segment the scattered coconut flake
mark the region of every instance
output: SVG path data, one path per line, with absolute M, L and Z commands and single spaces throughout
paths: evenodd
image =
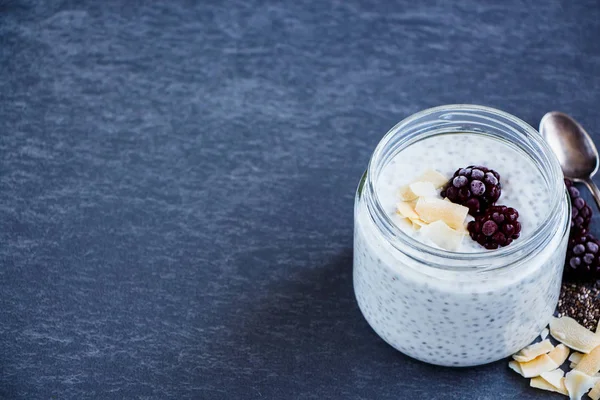
M 439 220 L 422 227 L 420 231 L 424 237 L 426 237 L 439 247 L 448 250 L 453 251 L 458 249 L 464 237 L 464 234 L 449 227 L 444 221 Z
M 415 219 L 419 219 L 419 215 L 414 210 L 413 206 L 411 206 L 410 202 L 399 202 L 396 206 L 397 208 L 397 212 L 404 218 Z
M 571 400 L 580 400 L 595 384 L 598 380 L 598 378 L 591 377 L 587 375 L 580 371 L 572 370 L 566 374 L 564 384 L 567 389 L 569 396 Z
M 422 220 L 430 223 L 440 220 L 444 221 L 448 226 L 454 229 L 464 231 L 464 222 L 469 209 L 461 205 L 435 198 L 430 198 L 420 197 L 417 202 L 415 209 L 416 212 Z
M 550 320 L 550 333 L 554 338 L 574 350 L 584 353 L 588 353 L 600 344 L 600 335 L 597 335 L 579 324 L 573 319 L 569 317 L 553 318 Z
M 515 361 L 510 361 L 508 365 L 510 369 L 511 369 L 516 372 L 522 376 L 524 375 L 519 363 Z
M 511 357 L 515 360 L 521 362 L 525 362 L 530 361 L 542 354 L 548 353 L 554 349 L 554 347 L 551 343 L 550 340 L 546 339 L 541 342 L 536 343 L 526 347 Z
M 575 369 L 586 374 L 587 375 L 592 376 L 600 371 L 600 346 L 598 346 L 588 354 L 585 354 L 577 364 Z
M 553 318 L 550 324 L 550 334 L 562 343 L 553 348 L 549 340 L 545 338 L 541 341 L 525 348 L 513 356 L 514 360 L 509 362 L 509 368 L 527 378 L 532 378 L 529 386 L 566 395 L 573 399 L 581 399 L 588 391 L 592 390 L 589 394 L 592 400 L 600 400 L 600 345 L 590 348 L 600 336 L 600 335 L 586 329 L 571 318 L 565 317 L 561 318 Z M 565 376 L 563 370 L 558 368 L 568 359 L 571 363 L 572 370 Z M 569 346 L 579 351 L 570 354 Z M 527 360 L 537 354 L 539 354 L 535 359 Z M 542 332 L 541 336 L 546 337 L 547 333 Z M 543 351 L 550 349 L 547 353 Z
M 565 345 L 561 344 L 558 344 L 548 355 L 556 364 L 560 366 L 561 365 L 565 362 L 569 355 L 569 350 Z
M 560 388 L 564 388 L 564 384 L 563 380 L 564 376 L 564 371 L 559 368 L 556 369 L 551 371 L 541 373 L 540 376 L 542 378 L 547 382 L 553 386 L 560 389 Z
M 555 369 L 560 366 L 550 358 L 548 354 L 543 354 L 530 361 L 519 364 L 525 378 L 530 378 L 538 376 L 542 373 L 550 371 Z
M 448 178 L 442 174 L 438 171 L 431 169 L 427 169 L 423 174 L 418 177 L 415 181 L 429 182 L 433 184 L 436 189 L 442 187 L 448 182 Z
M 437 190 L 431 182 L 414 182 L 409 185 L 410 190 L 418 197 L 433 197 L 438 195 Z
M 548 328 L 544 328 L 540 334 L 540 338 L 543 340 L 545 340 L 547 338 L 549 333 L 549 329 Z
M 579 363 L 584 354 L 582 353 L 576 352 L 572 352 L 568 359 L 568 360 L 575 364 Z
M 561 388 L 553 386 L 544 379 L 541 377 L 533 377 L 535 378 L 531 378 L 530 385 L 532 387 L 548 391 L 555 392 L 568 396 L 568 393 L 563 383 Z
M 598 380 L 595 384 L 591 391 L 588 394 L 589 397 L 593 400 L 600 400 L 600 380 Z

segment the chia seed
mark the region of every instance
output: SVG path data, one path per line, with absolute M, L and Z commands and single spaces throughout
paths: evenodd
M 600 318 L 600 285 L 597 283 L 563 283 L 561 289 L 557 310 L 557 317 L 567 316 L 573 318 L 580 324 L 590 330 L 595 330 Z

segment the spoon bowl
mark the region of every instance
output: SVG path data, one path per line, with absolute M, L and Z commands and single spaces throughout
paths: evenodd
M 600 191 L 592 180 L 592 176 L 596 173 L 599 167 L 600 158 L 594 142 L 582 126 L 569 116 L 563 113 L 554 111 L 548 113 L 541 119 L 539 131 L 548 143 L 559 161 L 565 177 L 575 181 L 582 182 L 590 189 L 599 208 L 600 208 Z

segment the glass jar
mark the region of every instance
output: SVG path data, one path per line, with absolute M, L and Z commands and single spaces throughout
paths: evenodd
M 355 201 L 354 259 L 353 274 L 355 295 L 363 315 L 377 334 L 396 349 L 412 357 L 428 363 L 449 366 L 470 366 L 484 364 L 509 356 L 532 342 L 548 323 L 557 305 L 569 232 L 571 210 L 559 163 L 539 133 L 526 123 L 511 115 L 491 108 L 468 105 L 448 105 L 425 110 L 406 119 L 391 129 L 378 144 L 370 160 L 368 168 L 360 182 Z M 547 212 L 533 232 L 498 250 L 468 253 L 450 252 L 422 243 L 397 226 L 383 207 L 376 189 L 376 182 L 383 168 L 401 151 L 427 138 L 456 133 L 484 136 L 508 144 L 528 158 L 538 170 L 548 194 Z

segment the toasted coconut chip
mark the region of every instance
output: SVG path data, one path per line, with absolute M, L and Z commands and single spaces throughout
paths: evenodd
M 514 361 L 510 361 L 508 364 L 509 368 L 516 372 L 520 375 L 522 376 L 524 375 L 522 370 L 518 362 Z
M 548 391 L 560 393 L 564 395 L 568 396 L 568 393 L 563 382 L 562 388 L 558 388 L 552 385 L 542 378 L 540 377 L 533 377 L 530 382 L 530 386 L 536 388 Z
M 437 191 L 434 185 L 430 182 L 414 182 L 409 185 L 410 190 L 418 197 L 434 197 L 438 195 Z
M 563 388 L 566 392 L 566 387 L 565 389 L 563 379 L 565 374 L 564 371 L 559 368 L 556 369 L 551 371 L 540 373 L 540 377 L 553 386 L 559 389 Z
M 595 384 L 591 391 L 588 394 L 589 397 L 593 400 L 600 400 L 600 380 L 598 380 Z
M 579 363 L 584 354 L 582 353 L 576 352 L 572 352 L 568 359 L 568 360 L 575 364 Z
M 426 226 L 423 226 L 421 230 L 422 235 L 426 237 L 439 247 L 448 250 L 453 251 L 458 249 L 464 237 L 464 234 L 449 227 L 445 222 L 438 220 Z
M 549 329 L 548 328 L 544 328 L 540 334 L 540 338 L 543 340 L 545 340 L 547 338 L 549 333 Z
M 552 318 L 550 322 L 550 333 L 554 338 L 572 349 L 585 353 L 589 353 L 600 344 L 600 335 L 597 335 L 579 324 L 573 319 L 569 317 L 563 317 L 559 318 Z
M 412 222 L 413 228 L 417 231 L 421 230 L 420 229 L 428 224 L 417 218 L 410 218 L 411 224 Z
M 598 378 L 591 377 L 581 372 L 582 371 L 572 370 L 566 374 L 564 384 L 567 389 L 569 396 L 571 400 L 580 400 L 595 384 L 598 380 Z
M 551 343 L 549 339 L 544 340 L 544 341 L 536 343 L 524 348 L 519 352 L 512 356 L 513 359 L 519 362 L 526 362 L 532 360 L 540 355 L 548 353 L 554 349 L 554 347 Z
M 598 346 L 588 354 L 585 354 L 577 364 L 575 369 L 587 375 L 592 376 L 600 371 L 600 346 Z
M 398 193 L 400 200 L 405 201 L 409 201 L 416 200 L 418 196 L 412 192 L 409 185 L 404 185 L 399 188 Z
M 448 182 L 448 178 L 439 172 L 432 169 L 428 169 L 414 181 L 416 182 L 420 181 L 422 182 L 429 182 L 433 184 L 436 189 L 442 187 Z
M 427 222 L 434 222 L 440 220 L 444 221 L 451 228 L 459 230 L 464 230 L 464 223 L 469 209 L 461 205 L 435 198 L 430 198 L 420 197 L 414 209 L 421 219 Z
M 448 182 L 448 178 L 439 172 L 432 169 L 428 169 L 421 175 L 410 183 L 399 188 L 398 193 L 399 198 L 403 201 L 409 201 L 414 200 L 421 196 L 429 196 L 429 194 L 420 194 L 412 191 L 415 190 L 419 191 L 422 189 L 427 190 L 427 193 L 433 193 L 428 189 L 424 189 L 425 185 L 418 185 L 415 187 L 411 188 L 411 184 L 420 183 L 420 184 L 427 183 L 427 187 L 433 186 L 434 191 L 433 195 L 437 195 L 436 189 L 440 188 Z
M 562 365 L 566 360 L 569 355 L 569 350 L 565 345 L 561 344 L 558 344 L 548 355 L 558 366 Z
M 555 369 L 560 366 L 550 358 L 548 354 L 543 354 L 530 361 L 519 364 L 525 378 L 530 378 L 538 376 L 542 373 L 550 371 Z
M 396 204 L 398 214 L 399 214 L 404 218 L 415 219 L 419 219 L 419 215 L 415 212 L 414 207 L 410 202 L 400 202 Z

